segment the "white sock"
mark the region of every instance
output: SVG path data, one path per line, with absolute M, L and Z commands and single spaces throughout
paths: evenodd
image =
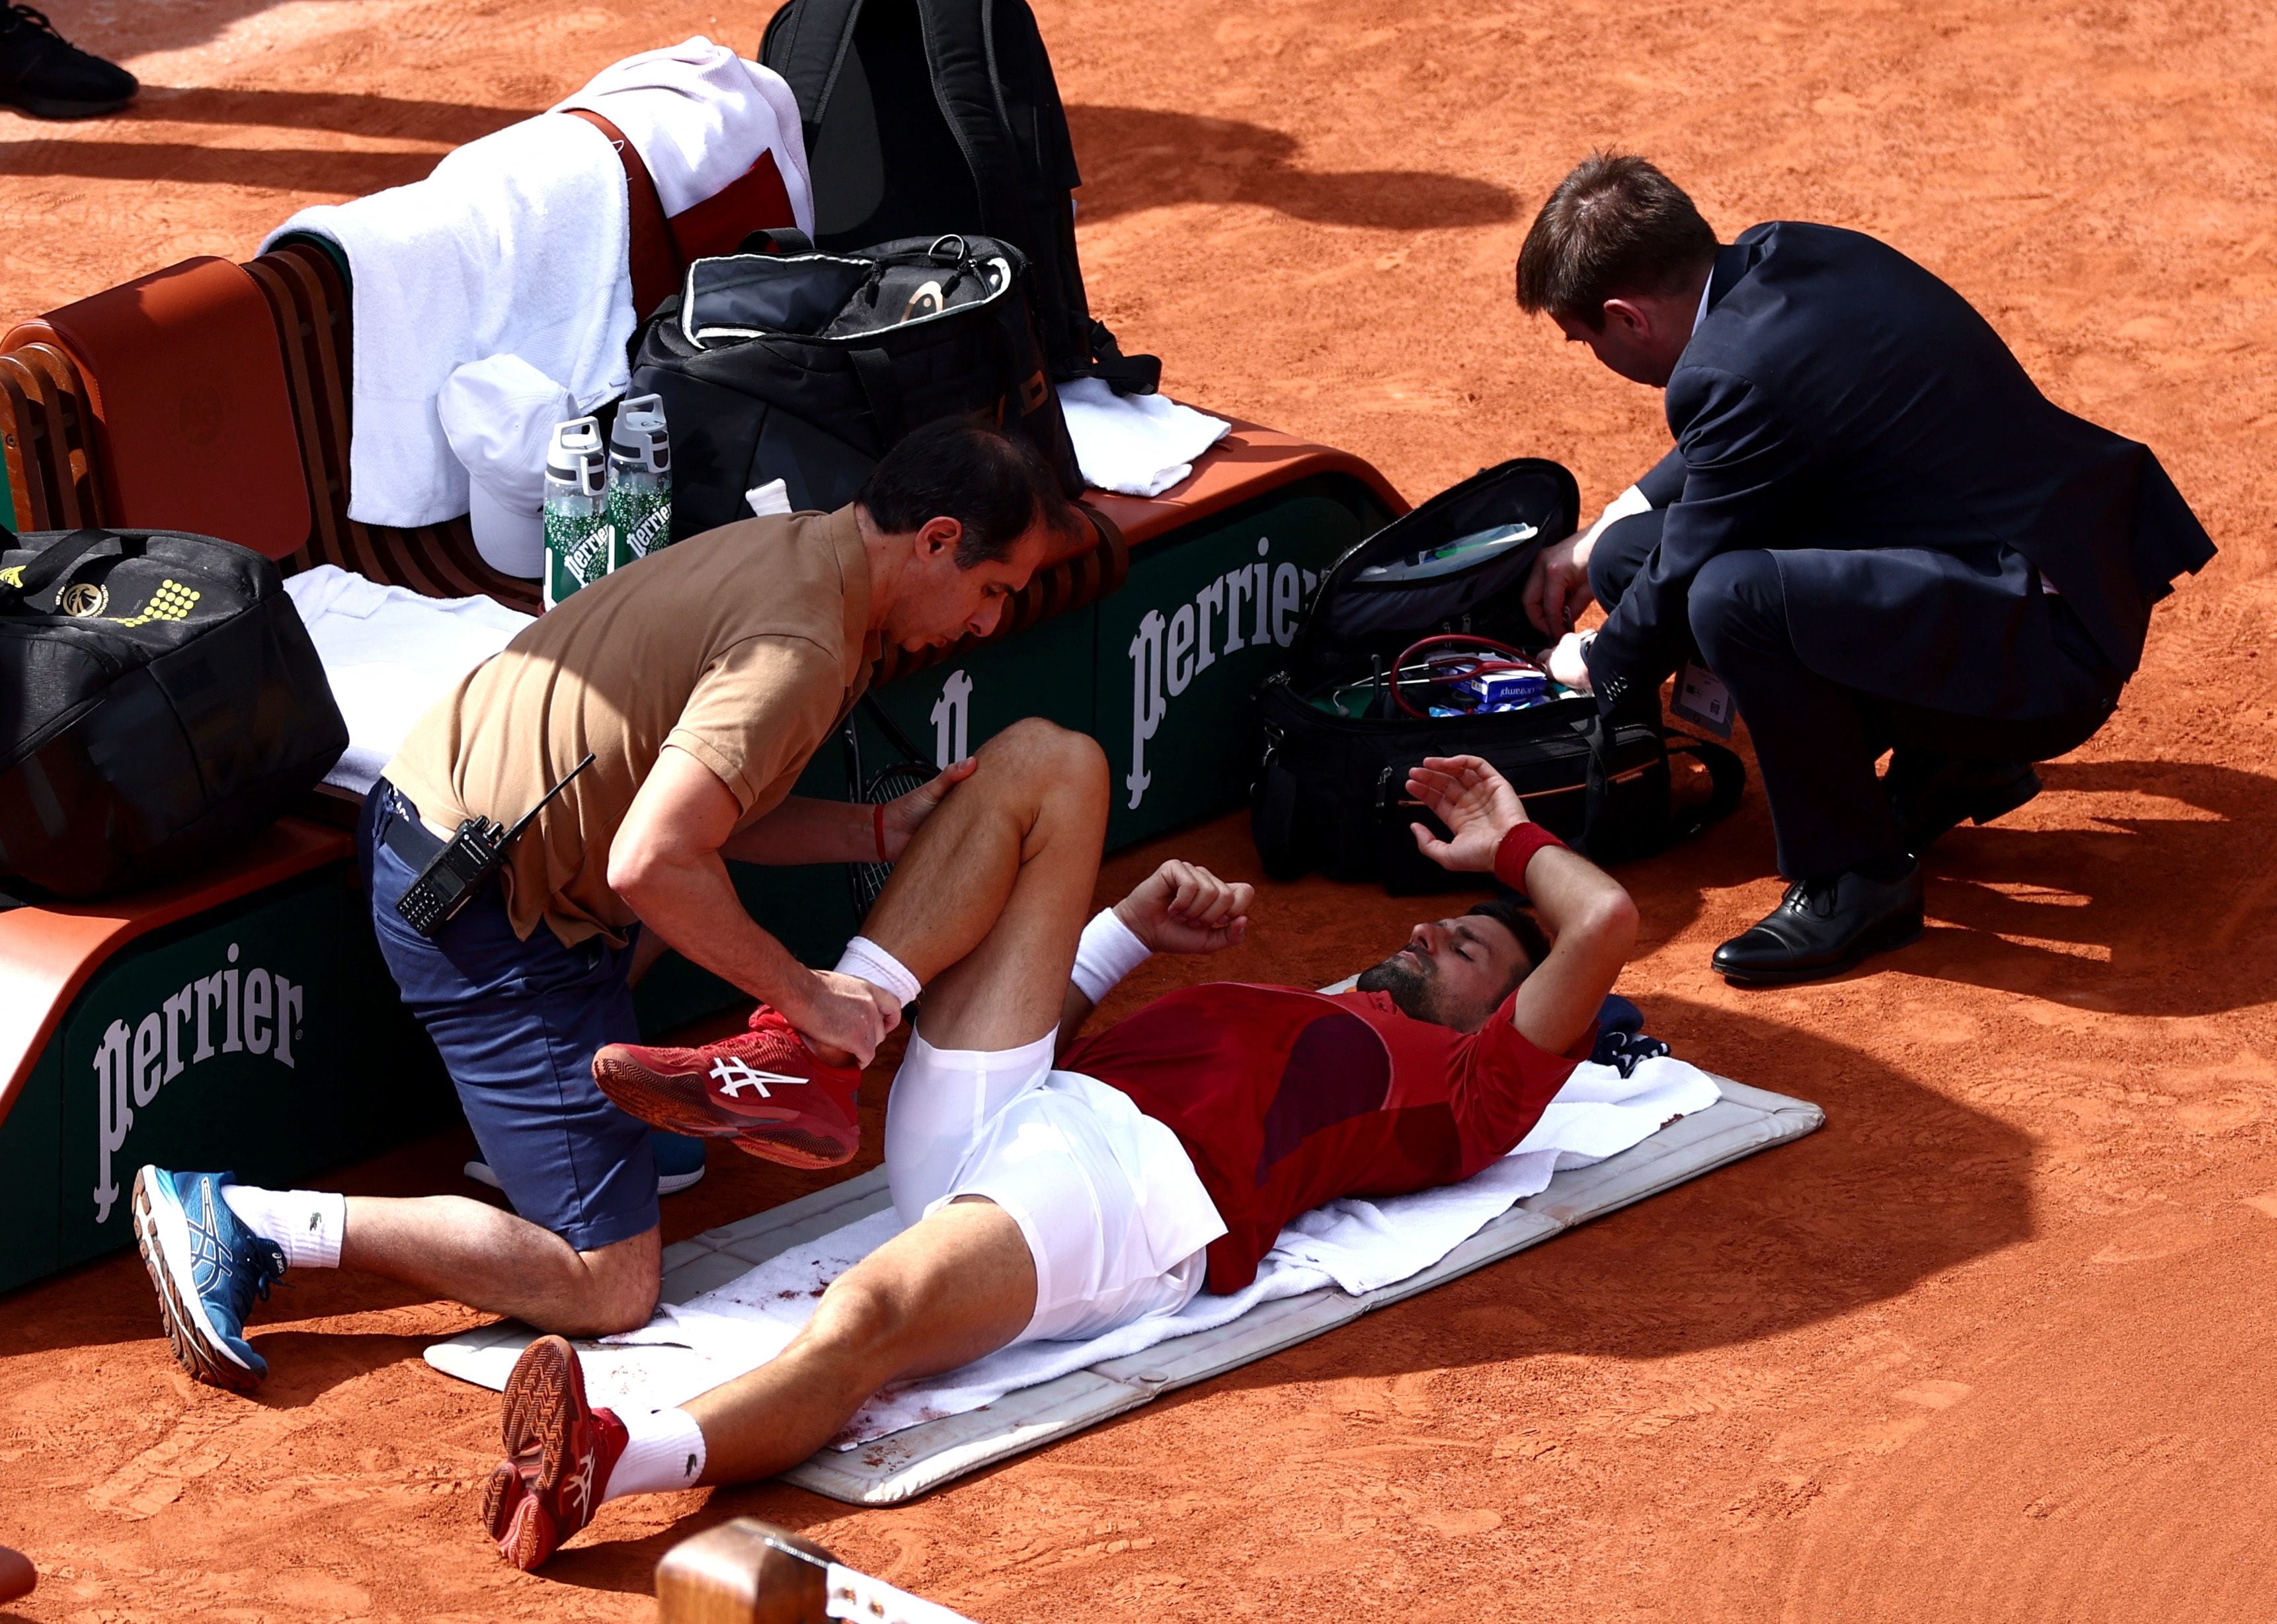
M 1081 934 L 1070 980 L 1095 1006 L 1131 971 L 1151 956 L 1151 952 L 1121 920 L 1112 908 L 1103 910 L 1088 922 Z
M 282 1248 L 288 1268 L 339 1268 L 344 1233 L 346 1197 L 342 1195 L 303 1190 L 276 1191 L 232 1182 L 222 1188 L 223 1199 L 240 1222 Z
M 636 1493 L 671 1491 L 697 1485 L 708 1456 L 701 1428 L 687 1411 L 677 1408 L 619 1414 L 630 1436 L 627 1447 L 613 1468 L 603 1495 L 605 1500 Z
M 865 937 L 857 935 L 849 942 L 834 968 L 836 972 L 863 979 L 891 995 L 903 1006 L 917 1002 L 922 985 L 911 972 L 889 952 Z

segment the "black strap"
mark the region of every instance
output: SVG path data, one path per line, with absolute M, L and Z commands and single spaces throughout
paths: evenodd
M 1146 354 L 1123 355 L 1112 332 L 1100 322 L 1093 318 L 1090 323 L 1089 345 L 1093 358 L 1089 374 L 1106 382 L 1116 395 L 1154 394 L 1159 388 L 1162 363 L 1158 357 Z
M 890 450 L 903 436 L 902 406 L 892 360 L 881 348 L 849 348 L 846 353 L 879 435 L 881 450 Z
M 808 234 L 795 228 L 779 227 L 755 230 L 745 236 L 738 246 L 738 254 L 783 255 L 811 254 L 814 250 L 813 241 Z
M 1677 839 L 1687 838 L 1722 820 L 1737 808 L 1743 796 L 1748 776 L 1743 760 L 1733 751 L 1721 744 L 1669 731 L 1665 736 L 1670 755 L 1692 755 L 1709 771 L 1712 785 L 1710 801 L 1690 812 L 1677 830 Z
M 57 582 L 86 554 L 104 542 L 117 538 L 125 548 L 140 549 L 141 538 L 120 536 L 115 532 L 96 527 L 83 527 L 47 546 L 31 561 L 17 568 L 17 582 L 0 581 L 0 611 L 19 608 L 23 601 Z M 9 541 L 18 539 L 10 532 Z

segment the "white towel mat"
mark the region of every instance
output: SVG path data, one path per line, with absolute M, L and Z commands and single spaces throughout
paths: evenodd
M 285 583 L 313 641 L 351 736 L 348 748 L 324 780 L 359 794 L 366 794 L 419 717 L 477 664 L 496 652 L 533 618 L 482 596 L 447 600 L 433 599 L 325 564 L 287 577 Z
M 1229 423 L 1156 394 L 1117 396 L 1104 381 L 1085 377 L 1059 386 L 1060 399 L 1081 471 L 1088 484 L 1105 490 L 1147 497 L 1157 496 L 1192 474 L 1192 462 L 1230 430 Z
M 426 179 L 346 203 L 302 209 L 263 241 L 263 252 L 285 231 L 308 231 L 331 238 L 346 253 L 353 280 L 353 395 L 348 517 L 364 523 L 406 527 L 446 522 L 469 511 L 468 474 L 449 447 L 437 410 L 438 391 L 457 368 L 498 354 L 514 354 L 567 390 L 581 413 L 622 392 L 629 380 L 627 344 L 635 325 L 628 256 L 629 209 L 624 172 L 609 140 L 587 121 L 551 112 L 506 127 L 447 154 Z
M 842 1453 L 903 1430 L 994 1407 L 1009 1393 L 1041 1386 L 1177 1341 L 1232 1328 L 1273 1303 L 1328 1292 L 1353 1303 L 1435 1268 L 1519 1202 L 1550 1188 L 1558 1170 L 1584 1168 L 1641 1145 L 1672 1119 L 1710 1112 L 1720 1099 L 1719 1080 L 1671 1057 L 1640 1063 L 1626 1079 L 1612 1067 L 1581 1065 L 1519 1148 L 1468 1181 L 1404 1197 L 1337 1201 L 1304 1215 L 1283 1231 L 1249 1287 L 1229 1297 L 1203 1294 L 1178 1315 L 1152 1317 L 1087 1341 L 1017 1344 L 944 1376 L 882 1391 L 833 1443 Z M 772 1358 L 803 1325 L 827 1283 L 899 1230 L 880 1171 L 796 1203 L 749 1222 L 764 1226 L 746 1241 L 737 1226 L 704 1237 L 704 1248 L 667 1257 L 666 1305 L 644 1330 L 581 1346 L 589 1392 L 599 1405 L 674 1406 Z M 430 1347 L 427 1362 L 446 1373 L 499 1390 L 531 1332 L 507 1324 Z

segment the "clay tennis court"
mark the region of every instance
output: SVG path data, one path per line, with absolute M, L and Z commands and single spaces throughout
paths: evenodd
M 253 1400 L 194 1386 L 168 1355 L 141 1262 L 126 1254 L 0 1300 L 0 1536 L 42 1567 L 27 1619 L 645 1619 L 654 1561 L 677 1538 L 744 1513 L 806 1530 L 852 1562 L 982 1620 L 2263 1620 L 2277 1249 L 2277 23 L 2237 0 L 2152 7 L 1732 1 L 1715 6 L 1048 0 L 1038 6 L 1085 170 L 1080 237 L 1093 305 L 1182 398 L 1360 453 L 1415 500 L 1503 456 L 1543 454 L 1574 468 L 1591 512 L 1665 448 L 1657 393 L 1622 383 L 1512 306 L 1511 262 L 1544 190 L 1595 142 L 1643 150 L 1691 191 L 1722 235 L 1783 216 L 1870 230 L 1927 264 L 1984 310 L 2058 403 L 2154 447 L 2223 551 L 2161 609 L 2119 716 L 2018 815 L 1945 840 L 1930 859 L 1928 937 L 1860 975 L 1779 992 L 1725 988 L 1706 956 L 1778 899 L 1761 793 L 1694 846 L 1620 871 L 1643 908 L 1645 942 L 1623 985 L 1684 1058 L 1826 1108 L 1823 1132 L 904 1508 L 859 1512 L 778 1485 L 621 1500 L 538 1575 L 501 1566 L 472 1510 L 496 1449 L 496 1399 L 422 1365 L 422 1347 L 477 1319 L 373 1281 L 304 1273 L 254 1324 L 277 1373 Z M 55 2 L 57 25 L 133 68 L 148 87 L 130 116 L 75 127 L 0 117 L 0 316 L 14 320 L 196 253 L 242 258 L 292 209 L 420 178 L 446 149 L 544 107 L 614 57 L 702 32 L 752 50 L 765 11 L 488 0 Z M 1250 943 L 1208 974 L 1314 985 L 1382 957 L 1418 905 L 1320 880 L 1266 888 Z M 704 1186 L 665 1203 L 668 1242 L 816 1186 L 723 1148 Z M 1113 861 L 1103 899 L 1172 852 L 1257 878 L 1245 822 L 1230 818 Z M 464 1189 L 449 1139 L 348 1171 L 351 1191 Z M 1142 970 L 1107 1008 L 1117 1015 L 1192 970 L 1175 960 Z

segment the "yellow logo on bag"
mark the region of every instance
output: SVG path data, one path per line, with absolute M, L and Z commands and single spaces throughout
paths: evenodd
M 0 581 L 4 581 L 9 585 L 20 588 L 22 585 L 21 575 L 22 566 L 11 566 L 4 569 L 0 569 Z
M 169 578 L 164 580 L 142 611 L 133 617 L 118 618 L 116 623 L 125 626 L 136 626 L 153 621 L 179 621 L 187 619 L 190 610 L 202 596 L 199 592 Z
M 58 596 L 57 608 L 65 615 L 75 618 L 92 618 L 100 616 L 108 603 L 108 591 L 102 584 L 92 582 L 74 582 L 65 588 Z

